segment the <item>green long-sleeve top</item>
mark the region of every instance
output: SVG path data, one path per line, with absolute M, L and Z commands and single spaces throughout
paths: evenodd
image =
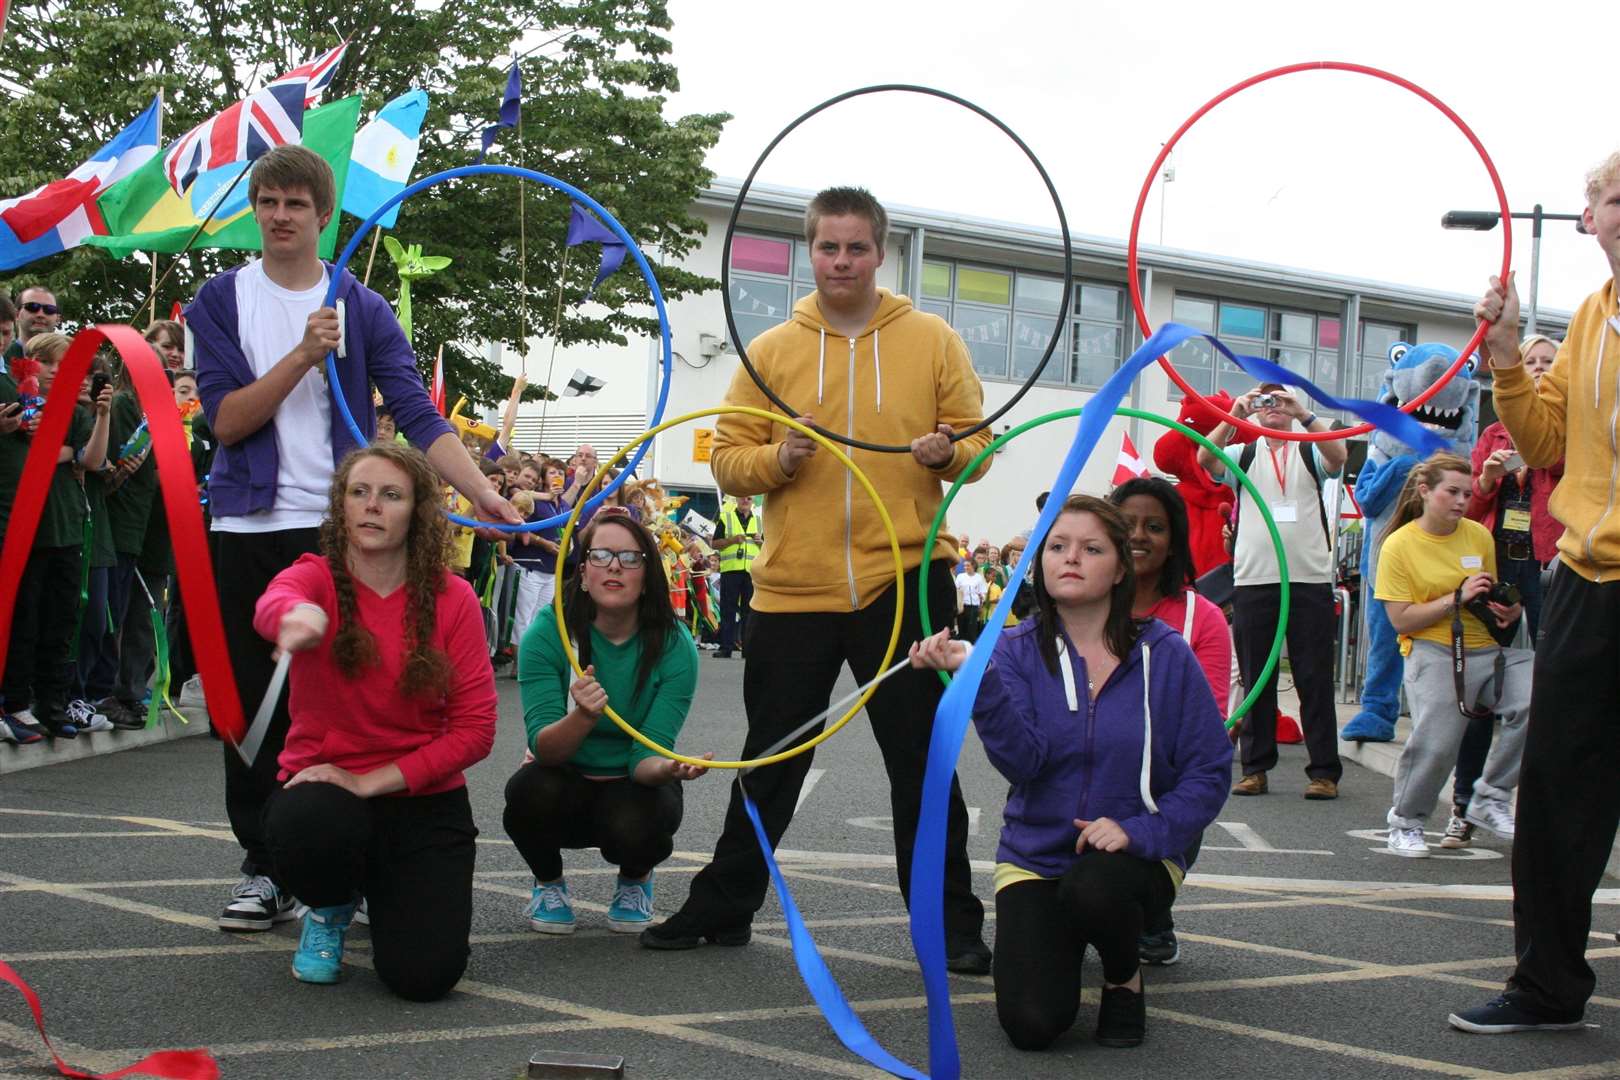
M 640 634 L 617 646 L 591 628 L 590 660 L 597 679 L 607 693 L 609 703 L 630 725 L 659 745 L 672 750 L 694 697 L 698 664 L 697 651 L 686 628 L 678 624 L 647 684 L 638 686 L 636 676 L 642 650 Z M 572 707 L 569 691 L 574 676 L 561 645 L 555 620 L 545 616 L 534 620 L 523 639 L 518 666 L 528 748 L 532 749 L 538 732 L 563 718 Z M 600 776 L 630 775 L 640 761 L 655 754 L 636 742 L 603 714 L 568 762 L 585 774 Z

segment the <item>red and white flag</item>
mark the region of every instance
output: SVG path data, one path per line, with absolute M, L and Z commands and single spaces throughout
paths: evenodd
M 443 349 L 441 344 L 436 358 L 430 396 L 432 402 L 441 416 L 446 415 L 447 403 L 447 398 L 442 357 Z
M 175 193 L 183 195 L 197 174 L 235 162 L 250 162 L 274 147 L 299 143 L 304 112 L 309 108 L 331 82 L 347 48 L 346 41 L 326 53 L 283 74 L 262 89 L 237 102 L 186 133 L 165 151 L 164 170 Z
M 1135 477 L 1152 475 L 1150 470 L 1138 454 L 1127 433 L 1122 433 L 1122 443 L 1111 483 L 1116 486 Z

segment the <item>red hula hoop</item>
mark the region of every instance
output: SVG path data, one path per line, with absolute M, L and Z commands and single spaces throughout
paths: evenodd
M 1144 336 L 1152 333 L 1139 287 L 1138 245 L 1141 222 L 1151 187 L 1163 164 L 1182 136 L 1199 120 L 1225 100 L 1250 87 L 1278 77 L 1304 71 L 1335 70 L 1371 76 L 1404 88 L 1435 107 L 1456 126 L 1477 152 L 1494 189 L 1504 225 L 1502 262 L 1499 277 L 1505 282 L 1510 271 L 1512 250 L 1511 214 L 1503 185 L 1491 158 L 1476 135 L 1456 113 L 1432 93 L 1399 76 L 1370 66 L 1334 61 L 1314 61 L 1275 68 L 1247 78 L 1209 100 L 1180 125 L 1164 145 L 1148 170 L 1135 206 L 1129 233 L 1127 286 L 1136 320 Z M 1249 435 L 1309 442 L 1323 442 L 1364 434 L 1374 429 L 1368 422 L 1344 429 L 1319 432 L 1274 431 L 1238 418 L 1216 406 L 1190 386 L 1165 355 L 1158 362 L 1172 381 L 1186 396 L 1214 413 L 1224 422 Z M 1408 414 L 1432 398 L 1465 364 L 1481 343 L 1488 325 L 1482 321 L 1456 360 L 1431 386 L 1400 408 Z
M 61 362 L 24 466 L 0 555 L 0 669 L 7 653 L 15 599 L 77 398 L 98 348 L 105 343 L 118 351 L 147 420 L 181 588 L 180 593 L 212 724 L 222 737 L 237 744 L 246 732 L 243 711 L 225 645 L 215 582 L 191 460 L 172 390 L 154 349 L 130 325 L 108 324 L 79 331 Z

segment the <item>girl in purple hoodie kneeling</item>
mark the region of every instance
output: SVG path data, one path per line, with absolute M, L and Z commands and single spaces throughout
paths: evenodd
M 1127 524 L 1118 507 L 1083 494 L 1067 499 L 1034 564 L 1034 615 L 1001 635 L 975 701 L 974 722 L 988 757 L 1011 784 L 997 856 L 994 979 L 999 1020 L 1015 1047 L 1042 1050 L 1073 1026 L 1080 1001 L 1082 960 L 1087 944 L 1096 949 L 1104 971 L 1095 1039 L 1106 1046 L 1136 1046 L 1145 1037 L 1145 1008 L 1137 944 L 1146 911 L 1167 908 L 1186 872 L 1182 854 L 1218 814 L 1227 796 L 1233 752 L 1207 680 L 1183 637 L 1157 619 L 1135 620 L 1131 613 L 1136 591 Z M 913 664 L 955 672 L 970 648 L 944 631 L 912 647 Z

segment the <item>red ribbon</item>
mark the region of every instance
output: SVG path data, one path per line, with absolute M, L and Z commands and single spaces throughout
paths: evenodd
M 38 994 L 8 965 L 0 960 L 0 979 L 16 988 L 24 997 L 32 1013 L 38 1031 L 59 1072 L 73 1080 L 117 1080 L 122 1077 L 141 1074 L 172 1080 L 218 1080 L 220 1072 L 217 1062 L 205 1049 L 179 1051 L 175 1050 L 158 1051 L 128 1066 L 109 1073 L 93 1073 L 80 1070 L 66 1063 L 56 1052 L 45 1031 L 42 1006 Z
M 215 583 L 190 454 L 171 386 L 153 348 L 129 325 L 101 325 L 78 332 L 60 364 L 26 460 L 0 556 L 0 671 L 4 666 L 17 591 L 27 561 L 80 390 L 97 350 L 105 343 L 118 351 L 148 423 L 191 640 L 212 723 L 223 738 L 237 744 L 246 732 L 243 711 L 226 648 Z M 51 598 L 48 602 L 70 603 L 69 598 Z

